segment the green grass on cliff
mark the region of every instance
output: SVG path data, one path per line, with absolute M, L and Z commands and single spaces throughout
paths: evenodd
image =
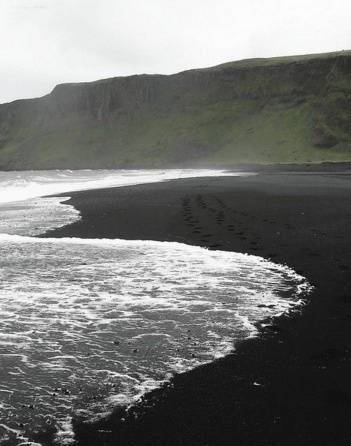
M 279 106 L 271 106 L 258 111 L 246 103 L 238 103 L 234 106 L 219 103 L 203 109 L 190 109 L 168 115 L 156 113 L 128 123 L 120 129 L 113 126 L 89 125 L 89 132 L 81 128 L 81 122 L 77 119 L 77 125 L 70 125 L 69 128 L 57 130 L 32 138 L 24 137 L 20 151 L 18 144 L 10 145 L 0 151 L 0 165 L 9 159 L 13 160 L 14 168 L 18 165 L 29 168 L 67 167 L 67 159 L 71 168 L 131 166 L 162 167 L 166 165 L 219 165 L 243 163 L 296 163 L 334 161 L 346 161 L 351 159 L 349 148 L 316 148 L 311 145 L 311 122 L 312 116 L 309 104 L 303 104 L 298 107 L 286 108 Z
M 0 107 L 0 168 L 10 169 L 51 168 L 78 168 L 196 166 L 234 165 L 240 163 L 297 163 L 351 160 L 351 55 L 347 52 L 336 54 L 244 61 L 226 64 L 206 70 L 196 70 L 158 79 L 148 77 L 119 79 L 98 83 L 71 86 L 66 96 L 64 86 L 45 98 Z M 100 119 L 98 110 L 113 100 L 117 101 L 118 107 L 112 108 Z

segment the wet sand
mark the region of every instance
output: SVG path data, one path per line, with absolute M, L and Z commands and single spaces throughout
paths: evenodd
M 276 319 L 270 327 L 262 328 L 259 338 L 242 342 L 232 355 L 174 378 L 171 385 L 148 394 L 142 402 L 127 413 L 118 409 L 110 418 L 92 425 L 76 423 L 76 435 L 79 445 L 187 445 L 191 446 L 220 445 L 256 446 L 349 445 L 351 441 L 351 241 L 351 176 L 348 172 L 323 171 L 290 173 L 265 172 L 253 177 L 198 178 L 119 188 L 71 193 L 70 203 L 82 212 L 83 220 L 46 235 L 56 236 L 167 240 L 258 255 L 288 265 L 307 278 L 315 287 L 302 314 Z

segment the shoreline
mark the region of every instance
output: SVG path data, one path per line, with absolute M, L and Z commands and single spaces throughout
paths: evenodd
M 268 163 L 252 163 L 246 162 L 229 164 L 227 163 L 223 164 L 199 165 L 189 165 L 189 162 L 185 165 L 179 164 L 156 167 L 150 167 L 130 165 L 110 167 L 90 168 L 55 168 L 47 169 L 43 168 L 31 169 L 0 169 L 0 172 L 26 172 L 31 171 L 35 172 L 64 170 L 77 171 L 94 171 L 105 170 L 109 171 L 124 170 L 163 170 L 178 169 L 185 170 L 189 169 L 200 170 L 220 170 L 240 172 L 254 171 L 260 173 L 270 172 L 271 173 L 276 172 L 280 173 L 284 172 L 289 173 L 298 172 L 296 173 L 309 172 L 307 173 L 334 172 L 340 173 L 344 172 L 351 173 L 351 161 L 314 161 L 316 162 L 292 163 L 284 163 L 278 162 L 270 164 Z
M 288 266 L 307 278 L 315 288 L 302 314 L 278 317 L 271 327 L 262 328 L 260 336 L 240 343 L 234 352 L 224 358 L 177 376 L 165 388 L 153 391 L 128 413 L 118 409 L 110 418 L 93 425 L 76 424 L 75 429 L 79 445 L 111 444 L 132 445 L 221 445 L 225 444 L 256 445 L 314 445 L 349 444 L 351 437 L 349 418 L 351 411 L 351 386 L 348 378 L 351 371 L 351 314 L 351 298 L 347 279 L 351 266 L 349 250 L 351 239 L 347 229 L 351 214 L 351 177 L 347 171 L 340 174 L 333 171 L 324 173 L 260 173 L 256 176 L 185 179 L 116 188 L 60 194 L 72 198 L 67 202 L 82 212 L 82 220 L 46 234 L 47 237 L 116 238 L 176 241 L 216 249 L 240 252 L 257 255 Z

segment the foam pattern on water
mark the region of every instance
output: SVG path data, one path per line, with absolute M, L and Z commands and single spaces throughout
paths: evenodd
M 36 236 L 50 230 L 60 228 L 80 219 L 80 212 L 72 206 L 64 204 L 70 197 L 45 197 L 12 202 L 0 205 L 0 234 Z
M 71 416 L 78 415 L 88 420 L 107 412 L 118 402 L 129 402 L 147 390 L 153 388 L 173 373 L 187 370 L 230 352 L 234 341 L 246 338 L 255 332 L 254 323 L 267 317 L 279 314 L 297 305 L 299 292 L 306 285 L 304 279 L 285 267 L 275 265 L 260 258 L 236 253 L 213 251 L 176 243 L 113 240 L 45 239 L 6 235 L 0 235 L 0 356 L 2 368 L 0 374 L 0 436 L 8 437 L 12 430 L 31 431 L 55 424 L 63 433 Z
M 147 170 L 60 170 L 36 171 L 0 172 L 0 203 L 6 203 L 25 200 L 43 196 L 81 190 L 126 186 L 164 181 L 174 179 L 201 177 L 226 176 L 245 176 L 253 174 L 241 172 L 230 172 L 221 170 L 209 169 L 157 169 Z
M 118 403 L 129 404 L 143 393 L 157 386 L 176 372 L 185 371 L 224 355 L 232 349 L 233 342 L 254 335 L 256 322 L 295 308 L 301 303 L 301 293 L 309 289 L 305 280 L 286 267 L 272 264 L 260 258 L 233 253 L 216 251 L 174 243 L 117 240 L 35 239 L 29 237 L 73 222 L 80 218 L 79 212 L 64 202 L 69 198 L 45 197 L 38 196 L 77 190 L 155 182 L 176 178 L 229 175 L 224 171 L 179 169 L 154 171 L 74 171 L 0 172 L 0 444 L 10 438 L 13 444 L 29 445 L 35 431 L 54 426 L 57 430 L 57 444 L 72 444 L 74 440 L 71 423 L 73 415 L 89 420 L 107 413 Z

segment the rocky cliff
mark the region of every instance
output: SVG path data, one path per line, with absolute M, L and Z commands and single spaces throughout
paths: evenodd
M 0 105 L 0 169 L 77 168 L 95 168 L 233 165 L 238 163 L 310 162 L 351 160 L 351 51 L 318 55 L 239 61 L 205 69 L 192 70 L 168 76 L 158 75 L 143 75 L 113 78 L 89 83 L 65 84 L 56 86 L 50 94 L 38 99 L 22 100 Z

